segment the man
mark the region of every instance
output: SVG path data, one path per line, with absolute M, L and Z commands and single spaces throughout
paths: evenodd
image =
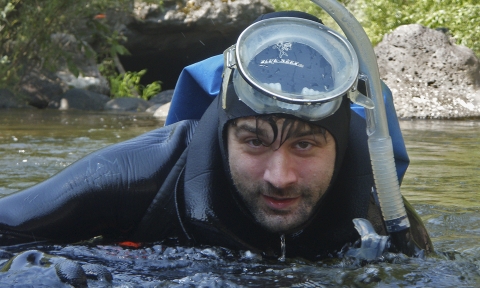
M 267 257 L 301 257 L 313 260 L 335 255 L 346 245 L 359 239 L 351 219 L 365 218 L 371 221 L 379 233 L 385 233 L 379 209 L 371 192 L 374 185 L 366 143 L 365 120 L 350 110 L 350 102 L 346 95 L 356 83 L 355 56 L 339 36 L 329 30 L 316 31 L 320 22 L 316 17 L 298 12 L 281 12 L 263 16 L 242 34 L 236 47 L 227 50 L 221 91 L 204 112 L 200 120 L 176 121 L 185 116 L 171 108 L 167 122 L 172 124 L 125 142 L 110 146 L 81 159 L 53 177 L 28 189 L 0 199 L 0 243 L 43 239 L 66 242 L 77 241 L 101 235 L 108 241 L 136 241 L 140 242 L 169 241 L 182 245 L 217 245 L 235 249 L 256 251 Z M 415 240 L 428 250 L 431 243 L 422 225 L 411 220 L 418 232 Z M 309 29 L 323 37 L 321 41 L 301 40 L 301 31 Z M 287 34 L 289 41 L 283 41 L 284 35 L 276 35 L 267 28 Z M 175 94 L 185 88 L 178 84 Z M 237 58 L 235 64 L 230 63 L 233 56 Z

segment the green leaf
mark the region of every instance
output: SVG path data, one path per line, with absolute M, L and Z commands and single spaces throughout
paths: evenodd
M 122 45 L 118 44 L 113 46 L 116 51 L 119 55 L 130 55 L 130 53 L 127 48 Z
M 67 67 L 70 72 L 76 77 L 78 77 L 80 73 L 80 71 L 77 66 L 71 59 L 67 59 Z

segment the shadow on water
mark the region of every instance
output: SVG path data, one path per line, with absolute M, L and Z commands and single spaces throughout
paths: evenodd
M 402 186 L 402 192 L 418 211 L 431 235 L 437 255 L 424 260 L 388 254 L 380 261 L 369 263 L 335 259 L 314 263 L 296 259 L 287 259 L 284 263 L 266 260 L 247 251 L 236 252 L 216 247 L 171 247 L 158 243 L 136 249 L 117 246 L 93 244 L 61 245 L 32 244 L 24 246 L 0 248 L 0 287 L 17 285 L 41 287 L 69 287 L 58 278 L 62 271 L 72 271 L 81 266 L 87 272 L 87 264 L 102 267 L 113 279 L 87 274 L 88 287 L 330 287 L 455 287 L 477 287 L 480 283 L 480 220 L 480 121 L 464 121 L 402 120 L 401 124 L 411 162 Z M 128 139 L 163 125 L 160 121 L 148 115 L 45 111 L 12 111 L 6 110 L 0 116 L 0 196 L 9 194 L 45 179 L 87 154 L 107 145 Z

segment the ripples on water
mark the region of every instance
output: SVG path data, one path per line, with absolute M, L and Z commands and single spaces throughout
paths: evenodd
M 97 113 L 81 111 L 65 111 L 61 112 L 54 110 L 34 110 L 30 111 L 20 110 L 1 110 L 0 115 L 0 195 L 5 195 L 32 185 L 54 174 L 83 156 L 108 145 L 129 139 L 148 131 L 163 126 L 162 122 L 146 114 L 119 114 Z
M 15 255 L 21 256 L 42 251 L 48 253 L 40 262 L 13 265 L 8 272 L 0 272 L 0 286 L 22 283 L 26 285 L 49 287 L 63 285 L 56 276 L 53 263 L 67 259 L 73 260 L 81 265 L 88 263 L 104 265 L 113 275 L 113 282 L 88 280 L 91 287 L 192 287 L 196 286 L 211 287 L 319 287 L 323 286 L 384 287 L 396 286 L 407 287 L 475 287 L 480 285 L 479 267 L 480 263 L 480 196 L 478 192 L 480 184 L 480 120 L 457 121 L 403 120 L 401 124 L 411 160 L 411 164 L 403 181 L 402 192 L 416 208 L 429 230 L 438 255 L 425 260 L 406 258 L 399 255 L 386 255 L 383 263 L 361 263 L 345 260 L 336 260 L 314 263 L 289 259 L 284 263 L 267 261 L 256 255 L 246 252 L 234 252 L 220 248 L 201 248 L 169 247 L 160 244 L 136 249 L 128 249 L 117 246 L 87 245 L 9 247 L 8 251 L 0 250 L 0 267 Z M 138 114 L 110 114 L 102 113 L 43 111 L 7 111 L 0 113 L 0 195 L 6 195 L 34 184 L 52 175 L 88 153 L 110 144 L 125 140 L 163 125 L 160 121 L 148 115 Z M 23 252 L 32 248 L 34 252 Z
M 401 126 L 405 139 L 407 148 L 411 159 L 411 163 L 402 185 L 403 194 L 415 205 L 434 240 L 435 249 L 442 251 L 456 251 L 471 255 L 473 251 L 477 251 L 477 247 L 480 242 L 480 126 L 480 120 L 450 121 L 426 120 L 408 121 L 401 121 Z

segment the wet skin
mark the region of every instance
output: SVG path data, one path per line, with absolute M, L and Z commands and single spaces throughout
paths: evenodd
M 230 124 L 228 130 L 228 147 L 229 163 L 233 181 L 246 205 L 259 224 L 271 232 L 286 233 L 293 232 L 309 219 L 315 206 L 328 188 L 334 169 L 336 151 L 334 139 L 329 132 L 325 130 L 325 135 L 320 132 L 313 133 L 308 126 L 304 126 L 282 144 L 280 135 L 271 145 L 265 146 L 264 143 L 271 143 L 273 138 L 273 131 L 269 124 L 259 119 L 258 128 L 254 117 L 236 119 L 236 124 Z M 279 119 L 276 123 L 280 131 L 284 119 Z

